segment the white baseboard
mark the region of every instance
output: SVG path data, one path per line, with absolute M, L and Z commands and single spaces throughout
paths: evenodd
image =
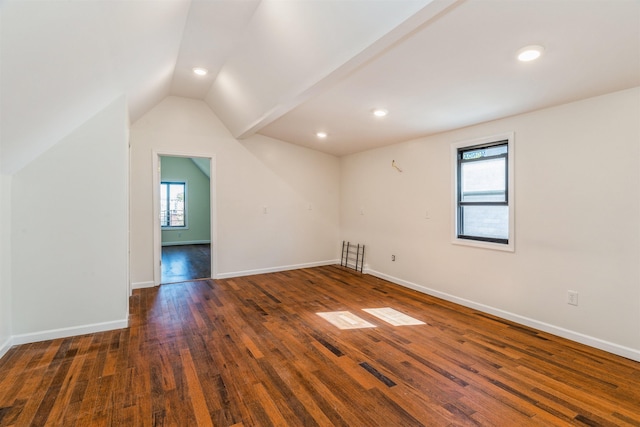
M 640 350 L 630 348 L 593 337 L 587 335 L 516 314 L 458 297 L 382 273 L 366 268 L 363 272 L 399 285 L 436 297 L 448 301 L 505 319 L 573 341 L 633 360 L 640 362 Z
M 190 241 L 182 241 L 166 242 L 162 242 L 162 246 L 170 246 L 187 245 L 208 244 L 210 244 L 210 240 L 194 240 Z
M 0 359 L 8 352 L 10 348 L 14 345 L 12 337 L 10 337 L 6 339 L 4 343 L 0 344 Z
M 218 273 L 215 278 L 218 279 L 222 279 L 252 275 L 269 273 L 292 270 L 307 268 L 330 265 L 339 264 L 338 258 L 333 260 L 321 261 L 317 262 L 300 264 L 259 269 L 248 270 L 225 273 Z
M 14 335 L 12 338 L 12 345 L 18 345 L 61 338 L 66 338 L 74 336 L 126 328 L 128 327 L 128 319 L 73 327 L 56 329 L 31 333 L 18 335 Z
M 154 287 L 155 285 L 154 281 L 148 281 L 144 282 L 139 282 L 131 283 L 131 289 L 140 289 Z

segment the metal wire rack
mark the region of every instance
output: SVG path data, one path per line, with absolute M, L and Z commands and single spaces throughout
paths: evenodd
M 345 267 L 354 269 L 362 273 L 363 271 L 365 249 L 365 245 L 357 244 L 353 244 L 347 241 L 343 241 L 342 248 L 341 265 Z

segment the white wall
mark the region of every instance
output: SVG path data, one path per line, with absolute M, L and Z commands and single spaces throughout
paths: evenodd
M 154 152 L 165 154 L 181 154 L 216 158 L 210 184 L 215 187 L 216 201 L 212 200 L 216 217 L 213 255 L 219 277 L 334 262 L 338 255 L 339 179 L 339 161 L 335 157 L 267 138 L 257 136 L 241 143 L 235 140 L 203 101 L 169 96 L 131 127 L 131 280 L 133 288 L 153 285 L 153 240 L 152 161 Z
M 15 343 L 27 342 L 127 326 L 128 310 L 128 243 L 127 238 L 128 216 L 128 116 L 125 98 L 119 98 L 12 177 L 12 266 L 13 334 Z
M 10 181 L 11 177 L 0 173 L 0 357 L 5 354 L 11 343 L 11 292 L 9 268 L 10 268 L 9 254 L 10 236 L 9 229 L 10 219 L 9 215 L 10 211 Z M 0 34 L 2 31 L 2 9 L 0 6 Z M 2 152 L 1 139 L 0 140 L 0 153 Z M 0 68 L 0 78 L 1 76 L 1 66 Z M 0 43 L 0 52 L 2 47 Z M 1 7 L 2 0 L 0 0 Z
M 640 167 L 640 88 L 620 92 L 348 156 L 341 159 L 341 231 L 343 238 L 367 244 L 366 263 L 372 272 L 400 283 L 633 358 L 640 361 Z M 451 244 L 453 214 L 450 143 L 515 131 L 515 254 Z M 579 291 L 579 307 L 566 304 L 567 290 Z M 403 169 L 401 174 L 390 166 L 393 159 Z
M 12 309 L 11 305 L 10 242 L 10 210 L 11 188 L 11 176 L 0 174 L 0 358 L 10 348 L 11 342 L 11 321 Z

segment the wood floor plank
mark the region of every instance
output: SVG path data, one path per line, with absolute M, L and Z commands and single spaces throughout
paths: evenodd
M 0 362 L 0 426 L 60 425 L 65 426 L 273 426 L 564 426 L 569 425 L 640 426 L 640 363 L 538 331 L 337 266 L 322 267 L 220 280 L 201 280 L 136 290 L 130 300 L 130 327 L 126 329 L 13 347 Z M 376 326 L 368 329 L 340 330 L 315 313 L 346 310 Z M 394 327 L 362 309 L 390 307 L 426 324 Z
M 199 379 L 195 369 L 191 354 L 187 349 L 182 349 L 180 353 L 182 365 L 184 366 L 184 373 L 188 389 L 188 392 L 196 420 L 198 426 L 213 426 L 209 412 Z

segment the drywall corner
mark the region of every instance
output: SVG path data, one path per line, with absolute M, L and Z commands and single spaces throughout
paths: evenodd
M 11 261 L 12 335 L 17 336 L 38 336 L 44 331 L 85 330 L 87 325 L 121 325 L 128 315 L 128 279 L 127 270 L 128 248 L 128 139 L 126 98 L 120 97 L 13 176 L 11 186 Z
M 11 260 L 10 255 L 11 235 L 10 231 L 11 217 L 11 176 L 0 174 L 0 358 L 4 355 L 12 345 L 11 326 L 12 315 L 11 292 Z

